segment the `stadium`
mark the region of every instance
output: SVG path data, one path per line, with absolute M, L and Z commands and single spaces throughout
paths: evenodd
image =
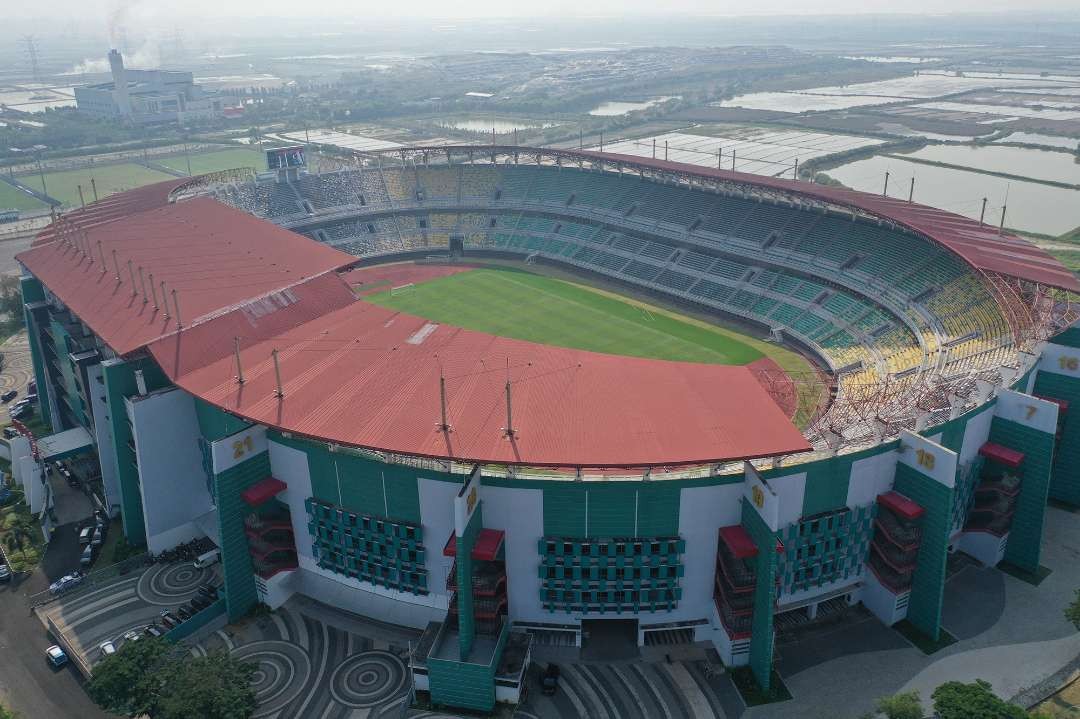
M 1037 573 L 1047 501 L 1080 506 L 1080 420 L 1070 420 L 1069 404 L 1080 399 L 1080 335 L 1073 326 L 1080 283 L 1056 259 L 1007 231 L 929 207 L 832 187 L 593 151 L 493 146 L 400 148 L 341 160 L 339 169 L 308 174 L 296 147 L 274 156 L 270 172 L 233 171 L 154 185 L 107 198 L 59 218 L 18 259 L 41 407 L 66 451 L 95 453 L 111 511 L 121 517 L 127 539 L 156 553 L 204 535 L 220 546 L 227 616 L 237 619 L 259 602 L 276 607 L 296 593 L 378 620 L 425 629 L 410 663 L 414 681 L 437 704 L 481 710 L 518 698 L 533 642 L 581 644 L 591 637 L 627 631 L 636 643 L 711 642 L 727 666 L 747 665 L 763 690 L 771 685 L 775 628 L 812 622 L 858 602 L 889 626 L 904 620 L 932 642 L 939 638 L 948 557 L 960 551 L 986 565 Z M 12 446 L 16 477 L 26 485 L 53 455 L 28 442 Z

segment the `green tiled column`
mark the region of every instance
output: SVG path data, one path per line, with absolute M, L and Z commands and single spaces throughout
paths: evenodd
M 1071 410 L 1066 413 L 1061 438 L 1057 445 L 1052 466 L 1049 496 L 1054 499 L 1080 507 L 1080 379 L 1061 374 L 1042 371 L 1037 375 L 1033 394 L 1069 401 Z
M 914 574 L 907 617 L 910 622 L 935 641 L 940 637 L 941 614 L 944 591 L 949 538 L 951 533 L 954 489 L 946 486 L 903 463 L 897 463 L 893 488 L 920 505 L 925 511 L 921 521 L 922 537 Z
M 48 424 L 52 424 L 50 401 L 50 389 L 44 367 L 44 359 L 38 334 L 39 330 L 31 312 L 24 308 L 24 316 L 31 352 L 34 376 L 39 395 L 39 400 L 38 404 L 42 419 Z M 27 304 L 44 301 L 44 292 L 40 283 L 36 278 L 24 277 L 20 281 L 23 303 Z
M 1050 483 L 1051 465 L 1054 443 L 1054 435 L 997 416 L 991 424 L 990 441 L 1024 453 L 1023 474 L 1020 494 L 1010 530 L 1004 560 L 1033 574 L 1039 567 L 1045 510 Z
M 482 518 L 482 506 L 478 506 L 469 521 L 464 534 L 456 538 L 456 542 L 457 600 L 458 607 L 460 658 L 462 662 L 468 661 L 475 637 L 475 622 L 472 591 L 472 568 L 473 564 L 471 554 L 478 534 L 483 525 Z
M 229 620 L 233 621 L 244 615 L 258 601 L 254 570 L 244 529 L 244 518 L 252 509 L 241 498 L 241 492 L 270 475 L 269 453 L 264 451 L 214 476 L 215 497 L 219 519 L 221 562 L 223 571 Z
M 773 616 L 776 598 L 776 571 L 779 557 L 776 549 L 777 537 L 745 497 L 742 506 L 742 525 L 752 537 L 758 550 L 751 639 L 750 644 L 750 667 L 762 690 L 768 692 L 771 682 L 773 655 Z

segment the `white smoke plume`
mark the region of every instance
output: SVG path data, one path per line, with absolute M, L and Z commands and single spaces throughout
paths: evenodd
M 124 53 L 124 67 L 142 69 L 152 69 L 160 67 L 160 50 L 156 40 L 146 40 L 134 53 Z M 107 57 L 87 58 L 62 74 L 67 75 L 98 74 L 110 73 L 110 69 Z

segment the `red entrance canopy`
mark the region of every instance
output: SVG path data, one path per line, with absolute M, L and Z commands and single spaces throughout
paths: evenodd
M 240 494 L 245 503 L 254 506 L 264 503 L 279 493 L 287 488 L 286 483 L 278 479 L 271 477 L 267 477 L 248 488 Z
M 720 538 L 735 557 L 741 559 L 757 556 L 758 550 L 752 538 L 742 525 L 733 525 L 720 528 L 719 532 Z
M 1021 465 L 1024 459 L 1024 454 L 1020 452 L 995 443 L 987 442 L 980 448 L 979 452 L 982 456 L 1015 469 Z
M 889 509 L 904 519 L 913 520 L 922 516 L 924 509 L 919 505 L 913 501 L 895 491 L 890 491 L 877 496 L 877 502 L 881 505 Z
M 471 553 L 472 560 L 492 561 L 496 559 L 504 538 L 504 531 L 484 528 L 480 530 Z M 452 533 L 443 550 L 443 556 L 456 557 L 456 536 Z

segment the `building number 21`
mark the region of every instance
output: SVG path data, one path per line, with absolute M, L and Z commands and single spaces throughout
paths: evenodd
M 252 451 L 254 447 L 252 438 L 249 434 L 247 437 L 232 442 L 233 454 L 233 459 L 238 459 L 242 457 L 247 453 Z

